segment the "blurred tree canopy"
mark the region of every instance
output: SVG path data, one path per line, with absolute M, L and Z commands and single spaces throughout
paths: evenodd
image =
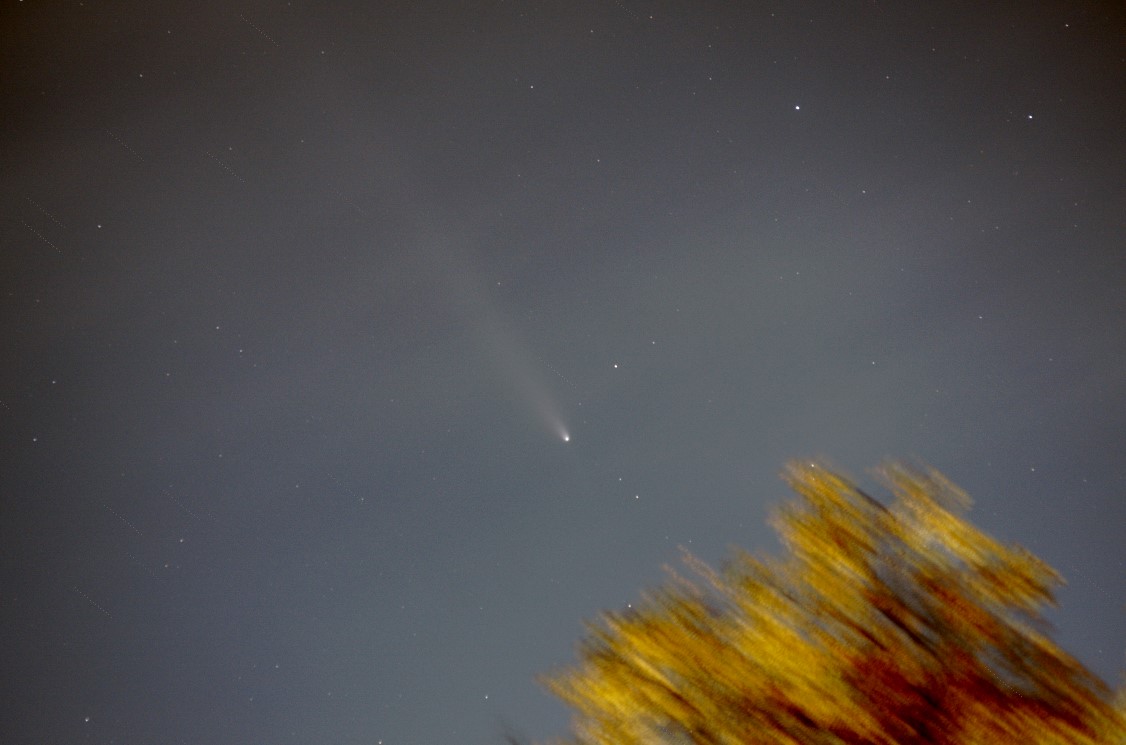
M 685 562 L 696 576 L 690 580 L 670 570 L 670 580 L 629 611 L 604 614 L 579 645 L 577 664 L 542 681 L 574 710 L 570 743 L 593 745 L 821 743 L 998 745 L 1085 744 L 1126 744 L 1126 688 L 1117 694 L 1051 640 L 1041 610 L 1051 603 L 1060 576 L 1028 551 L 990 539 L 962 517 L 971 500 L 939 473 L 926 467 L 892 463 L 876 472 L 895 497 L 886 507 L 822 464 L 792 462 L 783 474 L 800 498 L 782 508 L 772 519 L 787 551 L 782 559 L 760 559 L 739 551 L 717 572 L 686 553 Z

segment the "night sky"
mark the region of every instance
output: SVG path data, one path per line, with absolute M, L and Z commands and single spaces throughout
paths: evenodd
M 1119 3 L 734 2 L 623 0 L 440 2 L 5 2 L 0 14 L 0 237 L 0 670 L 0 730 L 6 743 L 366 744 L 498 743 L 507 730 L 535 740 L 564 733 L 568 715 L 533 679 L 572 660 L 584 619 L 637 600 L 684 547 L 717 564 L 731 545 L 776 552 L 766 516 L 789 495 L 777 475 L 788 458 L 822 456 L 880 493 L 866 470 L 889 457 L 921 457 L 974 496 L 973 521 L 999 538 L 1024 544 L 1067 578 L 1053 618 L 1061 643 L 1110 683 L 1126 668 L 1126 208 L 1126 12 Z

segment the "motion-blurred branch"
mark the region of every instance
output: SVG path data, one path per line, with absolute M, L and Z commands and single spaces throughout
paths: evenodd
M 1053 643 L 1041 612 L 1061 580 L 1055 571 L 1021 547 L 1002 545 L 961 517 L 971 504 L 967 495 L 932 468 L 891 463 L 877 471 L 896 499 L 886 508 L 847 479 L 818 463 L 791 463 L 784 476 L 800 498 L 782 508 L 773 520 L 788 552 L 782 559 L 759 559 L 737 552 L 719 572 L 686 554 L 697 580 L 672 575 L 635 610 L 604 614 L 580 644 L 578 664 L 544 679 L 545 684 L 575 710 L 570 743 L 589 745 L 799 743 L 939 743 L 952 745 L 1047 744 L 1120 745 L 1126 742 L 1126 689 L 1115 692 Z

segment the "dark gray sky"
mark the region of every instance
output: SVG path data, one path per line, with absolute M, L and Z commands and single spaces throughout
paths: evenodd
M 7 2 L 0 15 L 2 309 L 0 313 L 0 637 L 0 726 L 8 743 L 362 744 L 495 743 L 506 726 L 537 739 L 564 731 L 567 714 L 532 679 L 570 660 L 584 617 L 634 601 L 683 546 L 716 563 L 729 545 L 775 550 L 765 516 L 788 495 L 776 476 L 787 458 L 823 455 L 859 477 L 886 457 L 918 455 L 970 491 L 980 527 L 1031 548 L 1068 578 L 1055 620 L 1062 643 L 1109 681 L 1126 668 L 1126 465 L 1126 327 L 1124 14 L 1110 3 L 653 2 L 648 0 L 412 2 Z

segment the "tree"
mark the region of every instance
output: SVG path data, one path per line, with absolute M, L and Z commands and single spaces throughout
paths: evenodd
M 1040 610 L 1054 602 L 1053 589 L 1061 581 L 1056 572 L 1023 548 L 1001 544 L 962 519 L 970 498 L 939 473 L 923 466 L 889 464 L 876 472 L 895 497 L 888 508 L 824 465 L 792 462 L 783 474 L 800 498 L 782 508 L 771 520 L 787 551 L 782 559 L 759 559 L 738 551 L 719 572 L 685 553 L 685 562 L 697 577 L 688 579 L 671 570 L 668 583 L 647 595 L 636 609 L 603 614 L 580 644 L 577 664 L 543 679 L 546 686 L 574 709 L 571 743 L 590 745 L 831 743 L 1000 745 L 1126 744 L 1126 687 L 1117 694 L 1051 640 Z

